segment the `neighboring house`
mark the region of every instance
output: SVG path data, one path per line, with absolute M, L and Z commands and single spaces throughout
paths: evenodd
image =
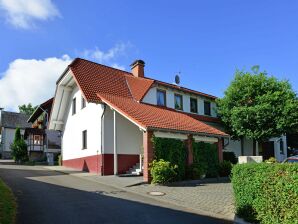
M 49 154 L 53 154 L 55 155 L 60 154 L 61 150 L 61 143 L 60 132 L 52 130 L 47 130 L 48 119 L 50 114 L 53 102 L 53 97 L 37 107 L 33 114 L 32 114 L 28 120 L 29 123 L 32 123 L 32 127 L 25 129 L 24 138 L 27 142 L 29 157 L 32 160 L 40 160 L 44 158 Z
M 27 123 L 29 116 L 25 114 L 19 113 L 11 112 L 0 110 L 0 136 L 1 134 L 0 141 L 0 155 L 1 153 L 3 159 L 8 159 L 12 158 L 10 146 L 13 142 L 15 134 L 16 128 L 20 128 L 21 130 L 21 135 L 24 136 L 25 128 L 29 127 L 32 125 L 29 123 Z
M 136 164 L 143 161 L 139 158 L 144 157 L 144 181 L 149 181 L 149 164 L 153 159 L 154 150 L 151 140 L 152 136 L 181 139 L 187 142 L 188 156 L 188 163 L 192 164 L 192 137 L 196 141 L 202 141 L 217 145 L 219 159 L 222 160 L 223 138 L 229 138 L 228 134 L 206 123 L 219 124 L 219 120 L 216 115 L 215 108 L 215 102 L 216 97 L 175 85 L 144 77 L 144 61 L 138 60 L 132 64 L 132 72 L 126 72 L 82 59 L 75 59 L 66 69 L 58 80 L 50 120 L 49 129 L 58 130 L 62 132 L 62 151 L 63 165 L 105 175 L 124 173 Z

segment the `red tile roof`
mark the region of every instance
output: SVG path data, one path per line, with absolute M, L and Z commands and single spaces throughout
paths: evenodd
M 128 87 L 126 80 L 126 75 L 131 75 L 130 73 L 95 63 L 82 59 L 75 59 L 75 61 L 69 66 L 74 75 L 75 78 L 86 98 L 88 102 L 97 102 L 99 100 L 95 93 L 101 92 L 118 96 L 128 97 L 132 97 L 131 93 Z
M 135 77 L 130 73 L 102 65 L 82 59 L 75 59 L 74 62 L 69 65 L 70 70 L 73 72 L 75 80 L 82 91 L 88 102 L 98 102 L 102 101 L 114 108 L 120 113 L 127 117 L 145 129 L 161 129 L 184 132 L 222 136 L 226 136 L 225 133 L 198 120 L 209 121 L 217 121 L 218 119 L 207 118 L 199 115 L 197 117 L 186 113 L 179 112 L 175 110 L 167 108 L 163 108 L 153 105 L 142 103 L 140 102 L 150 88 L 155 83 L 161 85 L 165 85 L 165 83 L 146 78 L 139 78 Z M 201 95 L 202 93 L 183 88 L 182 91 L 186 91 Z M 178 88 L 176 85 L 167 84 L 169 87 Z M 207 94 L 202 95 L 211 98 L 213 97 Z
M 120 113 L 132 120 L 140 126 L 145 129 L 161 129 L 179 131 L 194 133 L 198 133 L 212 135 L 226 135 L 225 133 L 214 128 L 185 114 L 174 111 L 170 109 L 157 107 L 159 106 L 140 103 L 131 98 L 121 97 L 113 95 L 102 93 L 97 94 L 101 100 L 117 110 Z
M 126 77 L 128 85 L 134 99 L 138 101 L 142 100 L 142 99 L 150 88 L 154 82 L 155 81 L 144 78 L 138 78 L 131 75 L 127 75 Z

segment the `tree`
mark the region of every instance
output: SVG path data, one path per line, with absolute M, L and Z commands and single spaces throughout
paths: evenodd
M 26 104 L 20 105 L 18 106 L 19 110 L 19 112 L 25 114 L 29 115 L 29 116 L 33 114 L 33 113 L 37 107 L 35 106 L 34 108 L 30 102 L 27 106 Z
M 21 136 L 21 133 L 19 128 L 17 128 L 15 133 L 14 142 L 12 143 L 10 147 L 12 152 L 12 155 L 15 161 L 18 162 L 23 162 L 28 160 L 27 146 L 25 142 Z
M 227 89 L 223 98 L 217 100 L 218 109 L 218 113 L 232 138 L 237 139 L 242 139 L 246 137 L 255 141 L 263 141 L 273 137 L 277 137 L 283 134 L 293 132 L 298 130 L 298 100 L 296 94 L 288 81 L 280 81 L 273 77 L 268 77 L 266 72 L 260 72 L 255 67 L 253 73 L 236 70 L 235 77 Z

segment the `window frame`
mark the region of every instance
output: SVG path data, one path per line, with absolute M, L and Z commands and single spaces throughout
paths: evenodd
M 198 99 L 194 97 L 190 97 L 190 112 L 193 113 L 198 114 Z M 192 111 L 192 105 L 191 107 L 192 104 L 191 103 L 193 99 L 196 103 L 196 111 L 194 111 L 196 112 Z
M 211 116 L 211 102 L 210 101 L 204 100 L 204 115 L 209 116 Z M 206 113 L 206 104 L 209 104 L 209 113 Z
M 82 150 L 88 149 L 87 148 L 87 130 L 83 130 L 82 133 Z
M 157 100 L 156 104 L 159 106 L 161 106 L 166 107 L 167 103 L 166 90 L 161 89 L 157 89 L 156 94 L 156 100 Z M 164 105 L 158 104 L 158 97 L 159 93 L 163 93 L 164 95 Z
M 86 106 L 86 101 L 84 97 L 82 95 L 81 98 L 81 109 L 84 109 Z
M 176 110 L 180 110 L 183 111 L 183 95 L 182 94 L 174 93 L 174 107 Z M 181 97 L 181 108 L 176 108 L 176 97 Z
M 75 96 L 72 100 L 72 115 L 75 115 L 76 113 L 76 98 Z

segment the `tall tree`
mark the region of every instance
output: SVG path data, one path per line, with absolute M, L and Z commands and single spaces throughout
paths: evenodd
M 20 105 L 18 106 L 20 114 L 21 113 L 26 114 L 30 116 L 35 111 L 36 107 L 33 107 L 31 103 L 27 104 L 26 106 L 26 104 Z
M 217 100 L 218 109 L 218 113 L 232 138 L 237 139 L 242 139 L 245 137 L 258 141 L 262 141 L 274 137 L 280 136 L 286 133 L 290 133 L 298 130 L 298 100 L 296 94 L 288 81 L 279 81 L 274 77 L 270 77 L 264 72 L 259 72 L 257 68 L 253 67 L 253 72 L 247 72 L 236 70 L 235 77 L 227 89 L 223 98 Z

